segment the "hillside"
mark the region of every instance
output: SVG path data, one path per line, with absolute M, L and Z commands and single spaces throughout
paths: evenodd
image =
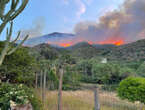
M 95 56 L 100 53 L 96 48 L 96 47 L 93 46 L 85 42 L 80 42 L 82 43 L 79 43 L 69 48 L 70 54 L 75 57 L 87 58 L 91 58 Z
M 145 61 L 145 39 L 141 40 L 131 43 L 125 45 L 119 46 L 110 50 L 110 52 L 105 56 L 111 59 L 112 60 L 121 60 L 134 61 L 138 61 L 142 60 L 140 61 Z
M 42 56 L 47 59 L 52 59 L 58 57 L 59 55 L 66 54 L 66 53 L 71 55 L 72 56 L 77 58 L 81 58 L 88 59 L 93 57 L 100 56 L 108 58 L 110 60 L 127 61 L 140 61 L 140 60 L 144 61 L 145 59 L 145 40 L 139 40 L 139 41 L 124 45 L 120 46 L 110 45 L 91 45 L 86 42 L 82 42 L 70 47 L 66 48 L 61 48 L 52 46 L 48 44 L 41 44 L 34 47 L 33 46 L 33 50 L 42 57 Z
M 55 59 L 61 55 L 67 53 L 67 50 L 63 49 L 65 48 L 60 48 L 54 47 L 48 44 L 41 44 L 36 46 L 35 46 L 31 48 L 31 54 L 37 58 L 35 59 Z

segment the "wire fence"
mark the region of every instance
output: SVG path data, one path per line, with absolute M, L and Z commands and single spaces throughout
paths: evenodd
M 129 102 L 126 100 L 121 100 L 121 99 L 117 97 L 117 94 L 109 89 L 108 91 L 103 89 L 100 87 L 97 89 L 93 87 L 95 86 L 91 87 L 89 85 L 88 89 L 87 87 L 83 87 L 83 89 L 75 91 L 63 91 L 62 94 L 62 110 L 144 110 L 143 108 L 145 107 L 144 105 L 138 102 L 133 103 Z M 46 88 L 44 106 L 45 110 L 57 110 L 58 104 L 58 91 L 50 91 L 47 89 Z M 38 93 L 41 97 L 40 92 L 40 91 L 38 91 Z M 94 90 L 96 89 L 97 91 Z M 97 104 L 96 102 L 97 99 Z M 95 106 L 96 104 L 96 108 Z

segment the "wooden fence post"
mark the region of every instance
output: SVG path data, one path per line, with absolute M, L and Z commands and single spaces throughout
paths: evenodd
M 62 110 L 62 89 L 63 79 L 63 75 L 64 73 L 62 67 L 60 70 L 60 75 L 59 84 L 58 97 L 58 110 Z
M 35 87 L 37 90 L 38 86 L 38 73 L 36 71 L 35 76 Z
M 43 86 L 42 99 L 44 105 L 45 97 L 46 91 L 45 93 L 46 89 L 46 71 L 45 69 L 43 76 Z
M 40 77 L 40 83 L 41 95 L 41 100 L 43 100 L 43 72 L 41 70 Z
M 94 106 L 95 110 L 100 110 L 100 105 L 99 98 L 98 87 L 96 85 L 94 88 L 94 104 L 95 108 Z

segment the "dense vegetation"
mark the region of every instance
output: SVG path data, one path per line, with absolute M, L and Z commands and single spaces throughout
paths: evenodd
M 141 40 L 134 43 L 121 46 L 107 45 L 89 45 L 88 43 L 84 42 L 78 44 L 71 47 L 66 48 L 62 48 L 54 47 L 48 44 L 41 44 L 37 46 L 30 48 L 31 52 L 30 54 L 35 57 L 37 61 L 46 60 L 44 61 L 49 61 L 51 62 L 51 66 L 53 65 L 63 57 L 61 56 L 68 56 L 63 59 L 69 59 L 70 62 L 71 60 L 71 64 L 67 65 L 65 69 L 63 85 L 64 86 L 63 88 L 65 89 L 69 87 L 70 89 L 79 88 L 79 83 L 89 83 L 111 85 L 117 85 L 124 79 L 130 76 L 139 76 L 144 77 L 144 73 L 145 71 L 143 67 L 144 67 L 144 56 L 143 54 L 145 45 L 142 44 L 145 43 L 145 40 Z M 58 71 L 51 69 L 51 74 L 52 76 L 56 76 L 55 78 L 53 77 L 53 81 L 49 81 L 50 83 L 54 82 L 55 83 L 50 85 L 56 85 L 56 89 L 57 87 L 58 76 Z M 135 47 L 138 47 L 137 50 L 138 55 L 142 57 L 138 57 L 138 61 L 135 56 L 131 56 L 129 55 L 134 55 L 136 54 Z M 102 63 L 102 59 L 103 59 L 105 58 L 107 59 L 107 63 Z M 47 76 L 50 80 L 51 76 Z M 121 52 L 120 54 L 118 53 Z
M 0 78 L 2 82 L 19 83 L 23 83 L 27 85 L 33 85 L 35 76 L 36 61 L 35 60 L 32 56 L 30 56 L 27 48 L 19 48 L 16 52 L 11 55 L 6 57 L 2 66 L 0 66 Z
M 24 85 L 20 84 L 12 84 L 14 85 L 7 83 L 3 83 L 1 84 L 0 85 L 0 106 L 1 110 L 9 110 L 10 108 L 11 107 L 17 105 L 15 104 L 22 105 L 23 105 L 31 103 L 34 109 L 36 110 L 40 110 L 42 109 L 41 106 L 41 102 L 36 97 L 34 94 L 35 94 L 34 91 L 31 90 L 31 89 Z
M 121 82 L 119 87 L 118 90 L 118 95 L 123 99 L 128 99 L 128 100 L 133 102 L 137 101 L 141 102 L 145 104 L 145 93 L 144 95 L 145 91 L 145 78 L 137 77 L 139 78 L 137 78 L 130 77 L 126 79 Z
M 109 46 L 107 49 L 107 46 L 100 47 L 96 46 L 91 46 L 85 43 L 84 43 L 68 48 L 59 48 L 53 47 L 47 44 L 43 44 L 33 47 L 21 47 L 15 52 L 11 55 L 6 57 L 3 64 L 0 68 L 0 78 L 3 83 L 7 82 L 19 85 L 19 84 L 23 84 L 31 88 L 38 87 L 36 88 L 42 87 L 42 81 L 46 73 L 46 88 L 50 90 L 54 90 L 58 89 L 59 83 L 60 72 L 60 68 L 64 68 L 63 83 L 63 90 L 76 90 L 81 89 L 81 83 L 89 83 L 98 84 L 102 85 L 104 90 L 116 90 L 120 82 L 125 79 L 129 77 L 134 77 L 138 76 L 141 77 L 145 77 L 144 73 L 145 71 L 144 67 L 145 63 L 144 64 L 144 59 L 137 60 L 133 57 L 131 57 L 135 59 L 130 60 L 130 58 L 126 59 L 123 60 L 121 56 L 119 57 L 117 53 L 120 48 L 122 53 L 124 46 L 117 47 L 115 46 Z M 119 87 L 120 87 L 119 91 L 127 85 L 122 82 Z M 38 99 L 32 100 L 31 104 L 37 104 Z M 121 94 L 120 97 L 127 98 L 131 99 L 129 96 L 125 97 L 123 95 L 120 91 L 119 93 Z M 102 63 L 103 58 L 107 58 L 107 63 Z M 139 101 L 144 103 L 141 96 Z M 1 42 L 0 47 L 3 48 L 3 42 Z M 131 44 L 127 44 L 131 46 L 125 49 L 132 48 Z M 1 86 L 4 91 L 6 86 Z M 115 53 L 115 49 L 118 51 Z M 123 82 L 130 80 L 128 79 Z M 110 56 L 110 51 L 112 53 Z M 133 99 L 132 101 L 137 101 Z M 39 105 L 39 110 L 41 107 Z M 132 45 L 134 46 L 134 42 Z M 140 43 L 137 44 L 140 45 Z M 113 56 L 116 55 L 116 57 Z M 14 46 L 16 45 L 11 45 Z M 130 51 L 133 52 L 135 51 Z

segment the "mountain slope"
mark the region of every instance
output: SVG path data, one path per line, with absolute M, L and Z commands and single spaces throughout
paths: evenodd
M 29 46 L 35 46 L 41 44 L 50 42 L 59 41 L 63 39 L 71 39 L 75 37 L 75 35 L 74 34 L 62 33 L 55 32 L 47 35 L 46 35 L 38 37 L 32 38 L 29 39 L 25 41 L 24 45 Z
M 38 46 L 31 47 L 31 54 L 37 58 L 35 59 L 45 59 L 52 60 L 58 58 L 59 56 L 64 54 L 67 53 L 67 50 L 63 49 L 65 48 L 60 48 L 54 47 L 48 44 L 43 44 L 45 43 L 41 44 L 37 45 Z
M 112 60 L 116 60 L 114 59 L 121 60 L 134 61 L 132 60 L 137 61 L 143 60 L 144 62 L 145 60 L 145 39 L 144 39 L 142 40 L 141 40 L 128 44 L 120 46 L 117 47 L 112 49 L 106 56 L 110 58 Z

